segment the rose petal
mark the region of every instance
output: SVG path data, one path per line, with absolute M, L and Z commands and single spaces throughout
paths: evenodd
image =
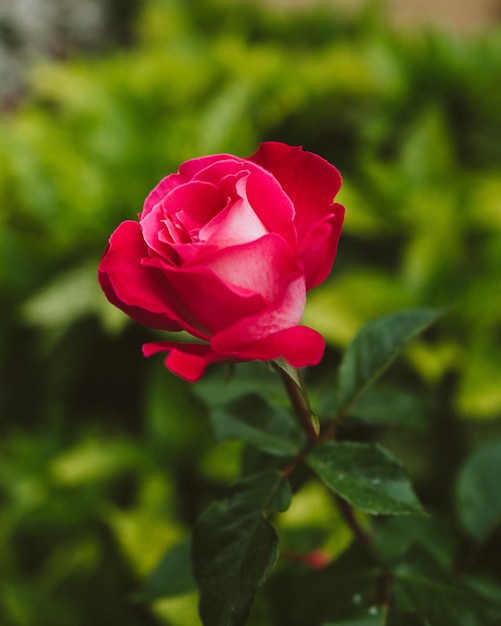
M 237 356 L 241 360 L 273 360 L 283 356 L 291 366 L 299 368 L 317 364 L 321 361 L 325 348 L 325 342 L 322 336 L 317 331 L 305 326 L 294 326 L 265 337 L 237 350 L 237 354 L 228 353 L 228 357 Z M 226 346 L 223 341 L 212 341 L 215 351 L 223 353 Z
M 265 311 L 239 319 L 235 318 L 233 324 L 213 336 L 211 342 L 215 351 L 221 353 L 239 355 L 241 348 L 257 341 L 264 340 L 268 337 L 283 330 L 297 325 L 303 314 L 306 299 L 304 277 L 301 276 L 287 285 L 282 286 L 281 298 Z
M 344 206 L 337 204 L 334 205 L 335 212 L 322 221 L 318 222 L 309 232 L 302 242 L 298 253 L 304 264 L 304 271 L 306 278 L 306 289 L 309 290 L 321 283 L 329 276 L 336 254 L 344 217 Z
M 145 200 L 142 213 L 140 217 L 144 218 L 158 203 L 162 201 L 165 196 L 178 186 L 191 180 L 198 172 L 214 162 L 229 160 L 239 162 L 243 160 L 228 154 L 214 154 L 191 159 L 181 164 L 177 173 L 168 175 L 161 180 L 150 193 Z
M 298 240 L 295 223 L 295 208 L 291 200 L 277 180 L 266 170 L 252 163 L 249 168 L 250 174 L 247 183 L 247 199 L 268 230 L 279 234 L 290 244 L 292 248 L 296 249 Z
M 249 243 L 217 250 L 207 254 L 197 260 L 197 264 L 203 261 L 203 265 L 209 267 L 225 282 L 241 288 L 260 293 L 270 305 L 278 299 L 286 286 L 295 280 L 302 277 L 302 271 L 298 265 L 296 256 L 286 242 L 278 235 L 272 233 Z
M 191 181 L 187 184 L 182 184 L 170 192 L 164 199 L 162 203 L 163 211 L 165 215 L 176 216 L 180 222 L 184 225 L 187 231 L 191 233 L 196 232 L 198 237 L 198 231 L 217 215 L 219 214 L 226 204 L 225 199 L 221 199 L 219 194 L 218 187 L 212 184 L 201 181 Z
M 207 170 L 213 163 L 220 169 L 212 180 L 206 177 L 202 178 L 215 184 L 225 175 L 230 172 L 234 173 L 240 170 L 243 159 L 239 157 L 224 153 L 219 154 L 207 155 L 191 159 L 182 163 L 179 168 L 179 174 L 188 180 L 194 179 L 198 179 L 202 180 L 199 176 L 200 172 Z
M 342 184 L 342 179 L 338 170 L 327 161 L 318 155 L 304 150 L 299 146 L 290 146 L 286 144 L 277 142 L 266 142 L 261 144 L 250 160 L 262 166 L 276 178 L 292 202 L 296 210 L 296 223 L 299 235 L 304 236 L 312 225 L 332 211 L 332 203 Z
M 233 246 L 258 239 L 267 233 L 267 230 L 248 201 L 246 195 L 246 183 L 247 175 L 236 182 L 236 191 L 240 197 L 219 213 L 201 229 L 199 234 L 200 240 L 205 242 L 209 245 L 220 247 Z
M 325 341 L 319 333 L 308 327 L 302 326 L 294 326 L 269 336 L 240 349 L 237 354 L 216 352 L 209 344 L 194 344 L 164 341 L 148 343 L 143 345 L 143 353 L 146 358 L 160 352 L 169 352 L 164 362 L 166 367 L 172 372 L 190 382 L 200 379 L 209 364 L 219 362 L 235 362 L 249 360 L 259 360 L 270 361 L 281 357 L 286 359 L 292 367 L 299 368 L 317 364 L 321 361 L 325 348 Z
M 166 367 L 173 373 L 181 377 L 190 382 L 194 382 L 202 376 L 206 368 L 211 363 L 222 359 L 221 357 L 212 352 L 210 345 L 206 344 L 192 344 L 164 341 L 166 342 L 154 342 L 143 345 L 143 353 L 145 357 L 161 352 L 168 352 L 164 362 Z
M 99 265 L 98 278 L 102 288 L 110 302 L 122 310 L 137 322 L 150 326 L 167 330 L 178 330 L 182 328 L 175 313 L 167 307 L 164 299 L 165 287 L 161 275 L 143 266 L 140 261 L 148 252 L 147 247 L 142 237 L 139 223 L 132 221 L 124 221 L 115 231 L 110 238 L 109 243 Z
M 211 182 L 222 181 L 224 177 L 230 174 L 236 175 L 244 170 L 248 172 L 245 189 L 245 194 L 249 203 L 253 210 L 269 232 L 279 233 L 294 249 L 297 244 L 297 239 L 294 221 L 295 210 L 291 201 L 273 175 L 257 164 L 249 160 L 238 160 L 234 158 L 230 160 L 216 161 L 197 173 L 196 179 Z
M 168 265 L 159 257 L 151 257 L 143 260 L 144 264 L 157 269 L 163 275 L 165 282 L 169 287 L 169 293 L 164 296 L 171 307 L 177 305 L 181 309 L 190 313 L 180 320 L 186 330 L 198 336 L 207 337 L 233 324 L 235 320 L 241 319 L 247 315 L 257 315 L 268 308 L 268 304 L 261 294 L 230 284 L 219 277 L 211 268 L 197 264 L 192 267 L 177 268 Z M 199 333 L 194 333 L 190 326 L 183 324 L 189 319 L 192 328 L 195 324 L 195 320 L 199 327 Z
M 146 198 L 144 203 L 142 212 L 139 217 L 143 219 L 160 203 L 166 195 L 179 185 L 187 182 L 186 177 L 177 173 L 175 174 L 171 174 L 163 178 L 153 189 Z
M 187 162 L 182 165 L 183 171 L 190 171 L 193 180 L 204 181 L 218 186 L 229 176 L 235 179 L 242 171 L 246 169 L 247 160 L 237 157 L 224 154 L 210 156 L 199 159 L 195 159 L 196 163 Z
M 301 147 L 293 147 L 277 142 L 268 142 L 262 144 L 250 159 L 266 169 L 276 178 L 295 207 L 295 223 L 300 249 L 305 250 L 301 243 L 308 237 L 311 244 L 315 247 L 315 243 L 310 234 L 317 224 L 330 214 L 336 214 L 336 225 L 341 217 L 340 205 L 333 209 L 333 200 L 341 186 L 342 180 L 339 171 L 327 161 L 314 153 L 303 151 Z M 333 239 L 321 240 L 322 245 L 331 244 Z M 312 276 L 307 276 L 307 284 L 315 282 Z M 322 256 L 326 252 L 317 248 L 317 252 Z M 339 238 L 339 233 L 335 229 L 334 233 Z M 308 263 L 308 270 L 312 264 Z
M 177 186 L 145 216 L 140 219 L 144 238 L 149 247 L 154 250 L 160 255 L 175 261 L 169 244 L 190 243 L 197 240 L 200 228 L 217 214 L 222 209 L 218 189 L 212 184 L 199 181 L 191 181 Z

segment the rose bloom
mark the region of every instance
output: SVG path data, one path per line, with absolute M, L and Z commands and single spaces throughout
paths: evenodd
M 245 159 L 224 153 L 192 159 L 182 164 L 177 173 L 166 176 L 147 197 L 138 221 L 125 221 L 113 232 L 99 266 L 99 281 L 109 301 L 141 324 L 168 331 L 186 331 L 195 338 L 192 342 L 162 341 L 145 344 L 142 349 L 146 357 L 161 351 L 167 352 L 165 364 L 174 373 L 190 381 L 200 379 L 208 363 L 284 359 L 294 368 L 317 364 L 322 358 L 325 345 L 322 336 L 311 328 L 299 325 L 306 304 L 306 292 L 320 283 L 329 275 L 335 256 L 344 216 L 344 207 L 332 201 L 341 186 L 341 176 L 336 168 L 317 155 L 282 143 L 262 143 L 254 155 Z

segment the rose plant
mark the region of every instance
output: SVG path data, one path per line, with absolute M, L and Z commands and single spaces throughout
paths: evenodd
M 185 330 L 200 341 L 187 343 L 168 341 L 150 343 L 144 346 L 145 356 L 167 350 L 166 366 L 173 372 L 191 381 L 200 378 L 207 364 L 220 361 L 271 360 L 281 357 L 296 368 L 319 363 L 324 352 L 324 340 L 315 330 L 299 325 L 306 301 L 306 292 L 320 283 L 329 275 L 335 256 L 345 210 L 333 201 L 341 185 L 341 177 L 337 169 L 319 156 L 281 143 L 264 143 L 248 160 L 222 153 L 193 159 L 182 164 L 178 172 L 163 179 L 147 197 L 138 221 L 124 221 L 112 235 L 99 269 L 99 281 L 109 300 L 138 322 L 167 331 Z
M 423 309 L 403 311 L 370 322 L 358 333 L 343 355 L 331 388 L 314 398 L 321 410 L 311 404 L 298 368 L 318 364 L 324 352 L 324 340 L 315 330 L 300 325 L 308 291 L 326 279 L 334 262 L 345 209 L 334 201 L 342 180 L 337 169 L 319 156 L 282 143 L 263 143 L 254 155 L 246 159 L 226 154 L 198 157 L 182 164 L 178 172 L 165 177 L 148 196 L 138 221 L 124 221 L 112 235 L 99 266 L 99 281 L 108 299 L 137 322 L 166 331 L 185 331 L 193 338 L 189 341 L 157 341 L 143 346 L 145 356 L 167 351 L 166 366 L 187 381 L 199 380 L 210 363 L 266 361 L 279 373 L 291 410 L 275 395 L 268 397 L 250 373 L 238 384 L 238 371 L 230 381 L 214 379 L 198 383 L 199 397 L 208 407 L 215 439 L 239 439 L 245 448 L 241 475 L 223 500 L 212 503 L 199 517 L 190 540 L 173 546 L 146 581 L 139 595 L 145 602 L 198 589 L 200 617 L 204 626 L 243 626 L 248 620 L 256 593 L 270 575 L 280 554 L 280 540 L 274 520 L 286 511 L 306 480 L 315 480 L 328 490 L 352 544 L 333 554 L 317 543 L 308 551 L 285 549 L 283 556 L 301 564 L 313 578 L 309 585 L 301 573 L 288 584 L 298 584 L 301 594 L 287 594 L 293 608 L 283 604 L 280 624 L 318 626 L 399 626 L 406 624 L 441 626 L 493 626 L 501 622 L 501 606 L 479 594 L 477 587 L 458 587 L 442 576 L 444 553 L 442 538 L 421 547 L 412 533 L 422 526 L 396 527 L 410 553 L 399 558 L 372 521 L 375 516 L 419 516 L 424 512 L 401 463 L 384 447 L 373 441 L 370 430 L 355 438 L 347 437 L 342 427 L 355 417 L 356 424 L 403 423 L 412 404 L 405 395 L 371 388 L 406 345 L 440 316 L 442 311 Z M 492 524 L 469 519 L 469 524 L 479 536 L 490 530 Z M 471 476 L 466 475 L 466 502 Z

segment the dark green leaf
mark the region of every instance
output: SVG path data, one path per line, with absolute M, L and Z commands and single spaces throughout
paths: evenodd
M 281 472 L 269 470 L 246 477 L 234 485 L 232 492 L 226 500 L 211 505 L 204 513 L 195 526 L 193 544 L 194 571 L 200 592 L 200 613 L 204 626 L 238 626 L 244 624 L 249 614 L 255 594 L 268 576 L 278 557 L 279 551 L 278 539 L 274 529 L 264 516 L 271 511 L 285 511 L 290 504 L 291 492 L 288 483 Z
M 480 539 L 486 537 L 501 521 L 501 491 L 500 487 L 501 469 L 501 441 L 496 441 L 488 444 L 478 450 L 466 461 L 459 474 L 456 486 L 456 504 L 459 517 L 464 527 L 473 538 Z
M 312 626 L 345 620 L 356 617 L 368 616 L 370 610 L 374 611 L 380 593 L 381 565 L 366 545 L 361 542 L 354 542 L 327 567 L 319 571 L 313 571 L 305 567 L 290 563 L 285 568 L 280 568 L 270 581 L 268 588 L 277 612 L 280 617 L 280 623 L 289 626 Z
M 412 514 L 424 512 L 414 493 L 402 465 L 385 449 L 378 445 L 348 442 L 329 442 L 316 448 L 307 458 L 307 462 L 328 487 L 358 509 L 373 514 Z
M 484 599 L 488 603 L 497 607 L 501 612 L 501 582 L 492 576 L 478 570 L 477 572 L 466 575 L 463 580 L 466 585 Z
M 456 561 L 459 547 L 455 533 L 451 532 L 450 523 L 438 516 L 393 516 L 379 521 L 375 529 L 375 545 L 379 553 L 387 560 L 393 560 L 406 551 L 412 546 L 418 544 L 425 547 L 428 552 L 444 567 L 452 567 Z
M 171 597 L 196 590 L 196 582 L 192 575 L 191 556 L 191 547 L 188 541 L 176 545 L 166 553 L 152 573 L 143 584 L 138 595 L 138 599 L 145 602 L 151 602 L 159 598 Z
M 257 394 L 248 394 L 224 406 L 217 408 L 211 412 L 211 419 L 216 439 L 220 441 L 227 439 L 238 439 L 255 446 L 269 453 L 282 456 L 294 456 L 301 450 L 306 441 L 304 433 L 295 419 L 289 412 L 279 406 L 272 404 Z
M 497 605 L 484 596 L 480 595 L 476 590 L 459 583 L 455 585 L 451 580 L 450 575 L 439 566 L 424 549 L 415 547 L 408 552 L 394 570 L 394 591 L 395 603 L 399 609 L 413 612 L 426 618 L 432 626 L 498 626 L 501 622 L 501 606 Z
M 372 387 L 357 400 L 349 409 L 348 416 L 353 417 L 369 425 L 378 426 L 399 427 L 422 432 L 426 427 L 426 420 L 422 403 L 416 397 L 397 388 L 383 387 Z
M 193 392 L 209 407 L 220 407 L 248 394 L 255 393 L 257 389 L 268 398 L 283 396 L 282 387 L 277 377 L 270 375 L 270 368 L 263 363 L 254 362 L 240 363 L 236 366 L 224 368 L 217 368 L 202 378 L 193 388 Z
M 407 344 L 435 321 L 443 314 L 443 310 L 425 309 L 403 311 L 380 318 L 364 326 L 346 350 L 339 370 L 338 385 L 338 413 L 345 413 L 355 402 L 381 375 Z
M 384 626 L 386 623 L 385 617 L 382 611 L 377 607 L 371 607 L 362 614 L 352 618 L 340 621 L 326 623 L 322 626 Z
M 425 617 L 414 612 L 402 611 L 395 609 L 391 609 L 388 613 L 386 621 L 384 622 L 385 626 L 431 626 L 430 622 Z

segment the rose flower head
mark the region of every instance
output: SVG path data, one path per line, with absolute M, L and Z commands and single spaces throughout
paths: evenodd
M 333 265 L 344 216 L 344 207 L 333 201 L 341 185 L 341 177 L 337 169 L 318 155 L 282 143 L 268 142 L 262 144 L 254 155 L 246 159 L 222 153 L 193 159 L 182 164 L 177 173 L 166 176 L 147 197 L 139 221 L 125 220 L 112 234 L 99 266 L 99 281 L 109 301 L 139 323 L 168 331 L 186 331 L 195 338 L 193 342 L 159 341 L 143 345 L 144 356 L 167 351 L 165 365 L 174 373 L 190 381 L 200 379 L 208 363 L 283 359 L 296 368 L 317 364 L 322 359 L 325 343 L 319 332 L 300 324 L 306 301 L 306 292 L 326 279 Z

